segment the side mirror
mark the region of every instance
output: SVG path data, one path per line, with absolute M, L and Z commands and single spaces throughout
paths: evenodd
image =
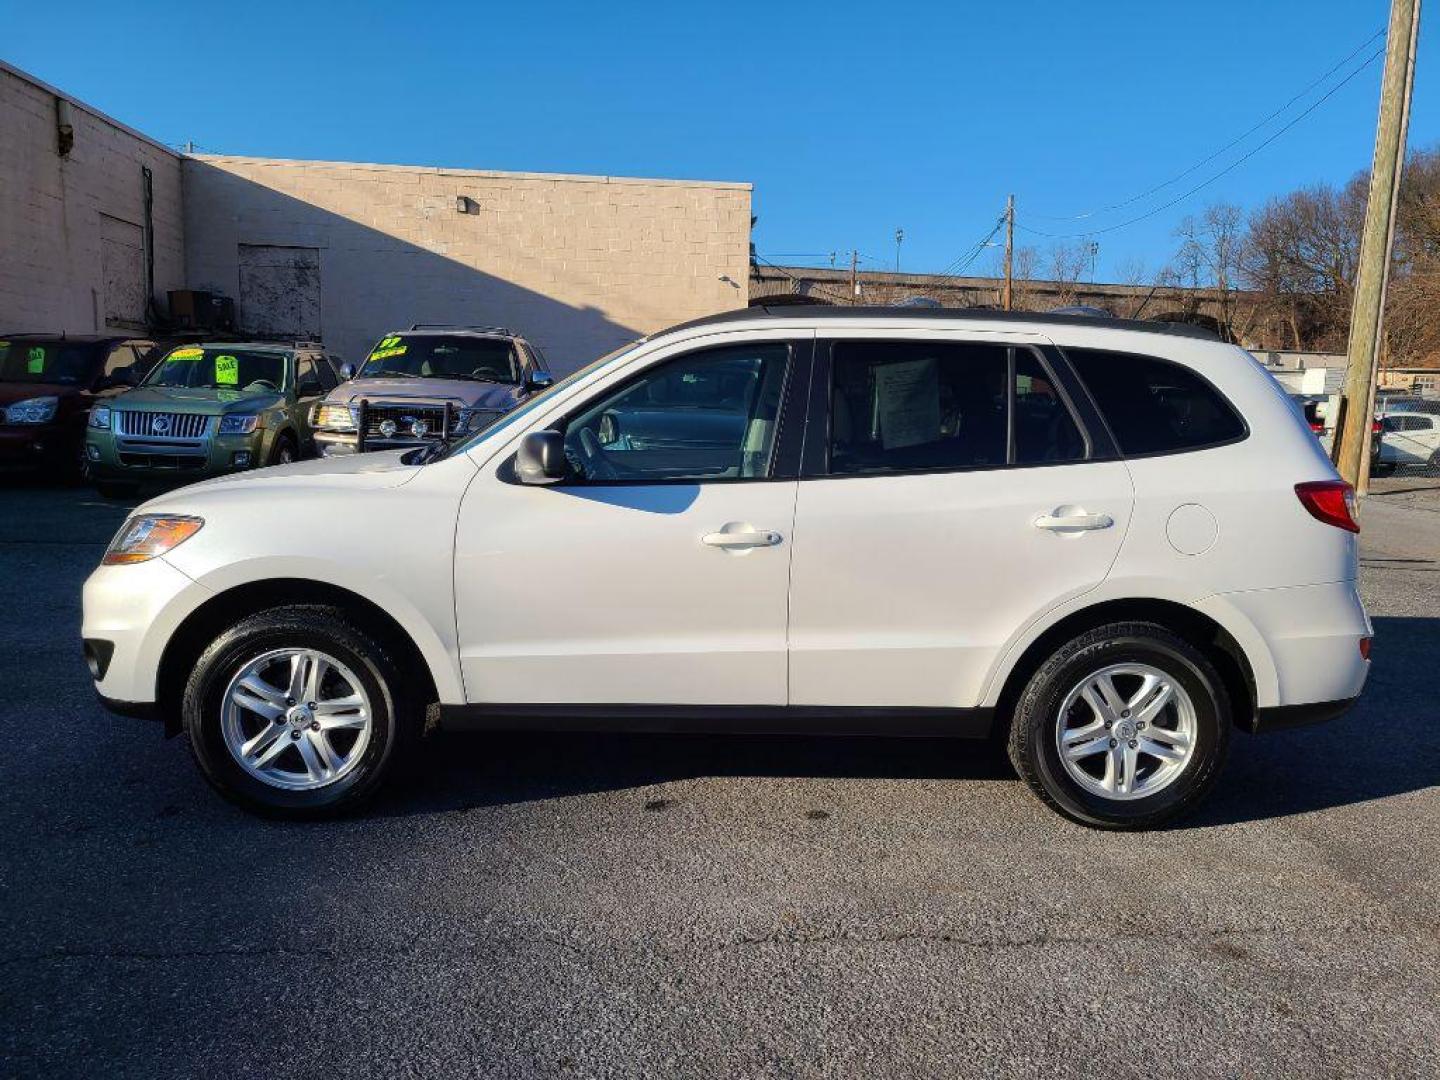
M 535 392 L 546 389 L 553 385 L 555 380 L 549 373 L 541 371 L 531 371 L 526 380 L 526 386 L 528 390 Z
M 343 363 L 339 369 L 339 376 L 342 381 L 349 381 L 354 378 L 355 370 L 352 364 L 348 363 Z
M 564 437 L 560 432 L 550 430 L 529 433 L 522 441 L 515 460 L 515 473 L 521 484 L 542 485 L 553 484 L 567 478 L 570 470 L 564 451 Z

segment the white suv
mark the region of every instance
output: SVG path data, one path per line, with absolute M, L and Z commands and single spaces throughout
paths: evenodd
M 287 465 L 188 487 L 147 503 L 125 524 L 85 587 L 83 639 L 99 693 L 116 712 L 158 714 L 172 733 L 184 729 L 206 778 L 227 797 L 258 811 L 304 817 L 351 807 L 373 793 L 425 727 L 870 732 L 1005 738 L 1015 768 L 1050 806 L 1086 825 L 1151 827 L 1194 805 L 1215 782 L 1234 726 L 1256 731 L 1336 716 L 1361 693 L 1372 631 L 1356 591 L 1357 549 L 1351 495 L 1278 385 L 1248 353 L 1185 328 L 1072 316 L 791 307 L 742 311 L 692 322 L 633 344 L 568 377 L 460 445 Z

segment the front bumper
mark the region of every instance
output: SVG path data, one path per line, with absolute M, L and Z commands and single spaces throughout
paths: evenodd
M 158 439 L 123 436 L 107 430 L 87 429 L 85 451 L 92 476 L 98 479 L 128 480 L 159 479 L 174 477 L 195 480 L 251 469 L 264 464 L 265 443 L 263 429 L 247 435 L 209 435 L 196 439 Z
M 74 462 L 78 448 L 75 430 L 56 423 L 0 426 L 0 466 L 14 468 L 51 467 L 59 463 Z
M 82 592 L 83 615 L 81 632 L 97 693 L 105 700 L 136 708 L 156 702 L 157 675 L 164 650 L 181 621 L 213 594 L 160 557 L 142 563 L 98 567 L 85 582 Z

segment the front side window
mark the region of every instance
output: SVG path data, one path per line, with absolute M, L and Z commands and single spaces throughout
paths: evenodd
M 223 346 L 182 346 L 171 351 L 153 370 L 143 385 L 154 386 L 263 391 L 283 391 L 286 387 L 286 357 L 284 353 Z
M 564 424 L 566 454 L 579 482 L 600 483 L 753 479 L 768 476 L 790 347 L 783 343 L 757 343 L 695 352 L 663 363 L 585 406 Z
M 413 377 L 459 379 L 516 385 L 520 380 L 519 360 L 510 340 L 469 335 L 417 334 L 400 333 L 386 336 L 375 344 L 357 377 Z
M 1246 426 L 1230 404 L 1199 375 L 1179 365 L 1153 357 L 1091 349 L 1068 348 L 1064 351 L 1088 388 L 1123 454 L 1134 455 L 1183 452 L 1226 443 L 1245 437 Z

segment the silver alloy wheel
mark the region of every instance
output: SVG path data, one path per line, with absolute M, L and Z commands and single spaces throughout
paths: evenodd
M 370 742 L 373 715 L 367 692 L 352 671 L 333 657 L 313 649 L 288 648 L 269 651 L 244 665 L 231 680 L 223 697 L 221 727 L 226 748 L 247 773 L 271 787 L 295 791 L 313 790 L 335 783 L 356 768 Z
M 1148 664 L 1122 663 L 1108 666 L 1086 676 L 1067 694 L 1061 706 L 1056 731 L 1057 752 L 1067 774 L 1084 789 L 1109 800 L 1133 800 L 1154 795 L 1182 776 L 1194 753 L 1198 728 L 1194 704 L 1185 689 L 1167 673 Z

